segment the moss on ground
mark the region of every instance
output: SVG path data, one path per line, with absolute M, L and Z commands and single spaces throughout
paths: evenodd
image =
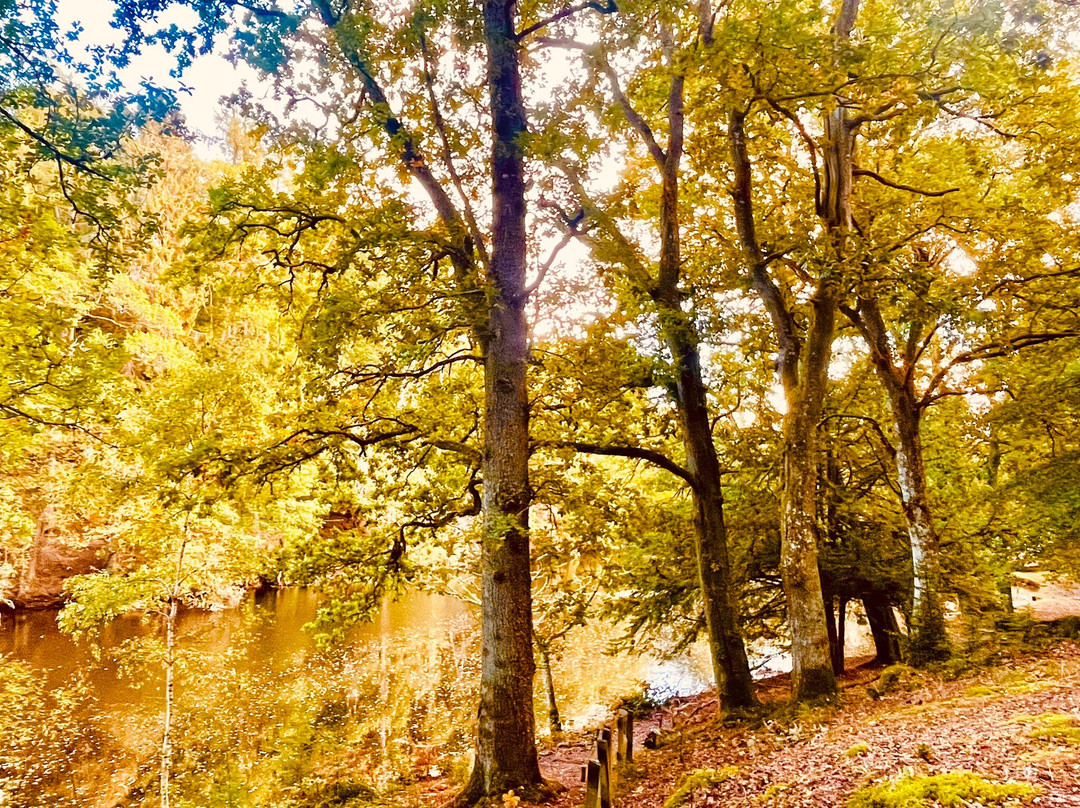
M 1028 737 L 1036 739 L 1060 742 L 1073 746 L 1080 746 L 1080 718 L 1074 715 L 1057 713 L 1049 713 L 1038 716 L 1017 716 L 1014 720 L 1030 722 L 1035 725 L 1028 733 Z
M 696 791 L 717 785 L 738 773 L 737 767 L 729 766 L 720 769 L 697 769 L 685 775 L 676 791 L 665 802 L 663 808 L 678 808 L 688 803 Z
M 876 699 L 888 694 L 898 692 L 909 692 L 918 688 L 924 684 L 925 676 L 920 672 L 906 665 L 897 664 L 884 669 L 876 682 L 867 688 L 867 692 L 871 697 Z
M 923 777 L 906 777 L 894 782 L 866 787 L 856 792 L 848 802 L 848 808 L 922 808 L 930 806 L 940 806 L 944 808 L 966 808 L 970 806 L 1013 806 L 1027 803 L 1038 793 L 1037 789 L 1029 784 L 1012 782 L 1000 783 L 988 780 L 974 773 L 961 771 Z
M 778 782 L 769 786 L 763 794 L 761 798 L 762 802 L 767 802 L 771 801 L 786 791 L 790 789 L 790 784 L 785 782 Z

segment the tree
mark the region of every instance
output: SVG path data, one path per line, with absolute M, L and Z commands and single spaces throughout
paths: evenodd
M 568 14 L 542 18 L 518 32 L 514 3 L 486 1 L 480 20 L 467 10 L 456 20 L 435 18 L 419 7 L 407 22 L 412 35 L 408 50 L 420 68 L 427 97 L 446 176 L 437 178 L 412 127 L 396 114 L 380 77 L 380 61 L 394 64 L 389 52 L 376 50 L 382 21 L 374 14 L 317 0 L 295 14 L 272 6 L 243 6 L 248 14 L 237 35 L 241 54 L 275 70 L 284 62 L 304 19 L 316 22 L 347 64 L 368 103 L 367 118 L 384 133 L 390 164 L 405 171 L 426 194 L 440 221 L 439 239 L 456 273 L 459 294 L 483 294 L 486 300 L 475 307 L 470 324 L 485 367 L 483 470 L 482 603 L 484 632 L 482 678 L 476 768 L 462 796 L 463 803 L 516 788 L 530 790 L 541 783 L 534 742 L 532 695 L 533 663 L 528 525 L 531 495 L 528 479 L 528 404 L 526 392 L 527 332 L 524 307 L 528 301 L 524 137 L 527 127 L 520 63 L 521 39 Z M 491 247 L 490 256 L 478 228 L 472 204 L 455 169 L 445 121 L 434 91 L 426 26 L 448 22 L 474 43 L 478 23 L 489 72 L 485 84 L 489 97 Z M 182 64 L 230 26 L 231 3 L 192 2 L 201 21 L 194 32 L 182 34 L 176 26 L 149 36 L 179 47 Z M 147 37 L 146 27 L 169 3 L 131 1 L 118 4 L 118 21 L 128 29 L 131 48 Z M 458 193 L 462 207 L 456 205 L 448 188 Z M 414 66 L 402 65 L 402 76 L 407 76 Z
M 653 215 L 651 236 L 658 237 L 659 251 L 655 264 L 648 258 L 649 248 L 629 238 L 617 218 L 618 202 L 600 201 L 587 189 L 582 170 L 556 151 L 577 148 L 586 167 L 593 152 L 611 148 L 609 143 L 567 143 L 563 137 L 545 145 L 570 184 L 570 194 L 585 224 L 579 227 L 565 211 L 562 215 L 570 236 L 588 242 L 617 299 L 626 312 L 648 312 L 651 327 L 667 349 L 669 367 L 656 369 L 657 382 L 664 384 L 679 413 L 686 468 L 663 456 L 626 443 L 603 445 L 580 438 L 572 443 L 580 450 L 650 460 L 688 482 L 695 510 L 698 579 L 717 690 L 725 709 L 742 710 L 756 705 L 752 678 L 741 632 L 737 606 L 737 586 L 732 573 L 724 511 L 720 463 L 714 439 L 709 391 L 704 378 L 701 355 L 702 340 L 694 312 L 685 310 L 687 262 L 681 252 L 680 179 L 685 133 L 684 101 L 687 60 L 695 48 L 712 40 L 711 10 L 708 4 L 684 11 L 686 20 L 672 15 L 649 21 L 652 7 L 622 9 L 630 21 L 610 24 L 617 29 L 605 46 L 585 47 L 572 41 L 552 40 L 551 45 L 582 50 L 597 77 L 605 78 L 613 103 L 633 132 L 627 145 L 645 149 L 651 168 L 660 175 L 659 208 Z M 611 61 L 622 49 L 647 66 L 665 86 L 667 141 L 662 145 L 650 124 L 622 89 L 621 80 Z M 554 132 L 574 115 L 573 111 L 554 115 L 547 125 Z M 635 42 L 648 45 L 634 52 Z

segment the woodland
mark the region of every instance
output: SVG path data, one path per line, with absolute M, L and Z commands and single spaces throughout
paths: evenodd
M 127 664 L 163 670 L 162 713 L 133 788 L 109 805 L 364 806 L 389 798 L 369 783 L 338 787 L 324 769 L 350 740 L 312 742 L 327 711 L 274 716 L 254 688 L 184 660 L 175 640 L 180 615 L 236 607 L 250 590 L 310 586 L 322 596 L 312 631 L 326 649 L 399 596 L 431 591 L 478 606 L 464 741 L 445 798 L 456 807 L 566 799 L 542 769 L 537 727 L 562 732 L 551 664 L 594 622 L 617 627 L 611 655 L 654 644 L 672 655 L 703 646 L 722 726 L 756 725 L 769 710 L 839 709 L 847 622 L 856 612 L 872 639 L 875 662 L 917 683 L 991 661 L 1034 628 L 1012 599 L 1018 574 L 1066 583 L 1080 574 L 1080 10 L 1072 0 L 581 0 L 390 0 L 111 0 L 113 40 L 93 43 L 58 22 L 54 0 L 0 0 L 0 597 L 5 612 L 56 606 L 62 630 L 91 644 L 119 619 L 140 614 L 155 630 Z M 77 718 L 85 690 L 52 688 L 18 660 L 0 656 L 0 807 L 84 805 L 72 771 L 98 756 L 104 731 Z M 174 80 L 211 52 L 258 78 L 220 105 L 218 134 L 191 130 Z M 231 695 L 193 724 L 173 701 L 184 678 Z M 781 695 L 754 676 L 762 644 L 785 650 L 791 670 Z M 293 747 L 242 746 L 264 730 L 289 722 Z M 873 802 L 850 805 L 1007 804 L 1027 791 L 973 801 Z M 130 67 L 151 51 L 165 72 L 132 83 Z M 1059 677 L 1076 684 L 1073 652 L 1060 650 Z M 1052 704 L 1074 734 L 1077 701 Z

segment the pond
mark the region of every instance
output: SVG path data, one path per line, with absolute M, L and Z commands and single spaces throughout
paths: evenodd
M 478 675 L 479 635 L 476 608 L 451 597 L 416 593 L 384 605 L 373 621 L 355 628 L 344 642 L 324 651 L 304 628 L 316 615 L 319 597 L 314 591 L 292 588 L 251 595 L 237 610 L 183 613 L 178 625 L 182 652 L 177 673 L 176 720 L 177 767 L 194 786 L 201 776 L 217 788 L 228 778 L 245 784 L 272 759 L 274 771 L 257 776 L 300 791 L 348 772 L 349 780 L 377 790 L 420 778 L 460 774 L 469 767 Z M 72 766 L 64 793 L 41 805 L 115 805 L 119 797 L 152 788 L 163 701 L 157 631 L 137 619 L 117 620 L 104 631 L 99 645 L 75 640 L 57 629 L 55 612 L 5 613 L 0 629 L 0 655 L 25 664 L 46 694 L 71 692 L 72 710 L 94 724 L 93 731 L 73 727 L 65 733 L 90 732 L 93 763 Z M 660 697 L 700 692 L 711 684 L 707 658 L 700 648 L 672 660 L 653 654 L 609 656 L 605 652 L 616 630 L 596 623 L 576 630 L 552 661 L 554 683 L 566 729 L 588 727 L 602 720 L 618 699 L 647 688 Z M 546 734 L 547 707 L 542 680 L 538 674 L 536 711 L 540 734 Z M 42 722 L 63 713 L 63 705 L 41 703 Z M 209 799 L 203 785 L 205 804 L 262 804 L 256 800 Z

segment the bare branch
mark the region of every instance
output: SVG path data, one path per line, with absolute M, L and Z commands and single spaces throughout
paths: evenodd
M 420 38 L 425 82 L 434 121 L 442 148 L 442 161 L 462 202 L 465 218 L 476 249 L 485 268 L 489 265 L 489 257 L 471 204 L 453 160 L 446 124 L 437 101 L 434 86 L 434 79 L 430 66 L 430 58 L 426 35 L 421 32 Z
M 534 282 L 524 289 L 522 295 L 527 298 L 540 287 L 547 273 L 552 266 L 558 255 L 578 234 L 577 229 L 573 228 L 566 232 L 561 240 L 555 245 L 544 264 L 542 265 Z
M 934 392 L 943 381 L 951 370 L 960 365 L 1008 355 L 1018 350 L 1044 344 L 1061 339 L 1080 337 L 1080 331 L 1029 333 L 992 341 L 957 355 L 933 376 L 919 405 L 921 407 L 929 406 L 938 397 Z
M 667 155 L 659 145 L 652 130 L 644 119 L 633 107 L 619 85 L 618 77 L 615 71 L 605 58 L 601 63 L 601 68 L 608 78 L 613 94 L 625 117 L 639 134 L 646 145 L 653 159 L 659 167 L 663 168 L 667 160 Z
M 608 0 L 602 5 L 592 0 L 587 1 L 567 6 L 555 14 L 528 27 L 513 37 L 518 43 L 531 34 L 558 21 L 590 8 L 602 14 L 611 14 L 619 11 L 614 0 Z
M 693 474 L 659 451 L 631 445 L 605 445 L 576 441 L 559 441 L 535 444 L 534 448 L 550 447 L 555 448 L 571 448 L 586 454 L 594 454 L 606 456 L 615 456 L 645 461 L 674 475 L 685 481 L 692 488 L 696 488 L 697 484 Z
M 909 192 L 929 197 L 941 197 L 951 193 L 958 192 L 960 188 L 953 188 L 937 191 L 928 191 L 892 181 L 885 178 L 873 171 L 868 169 L 855 168 L 852 173 L 856 176 L 863 176 L 868 177 L 884 185 L 895 189 Z

